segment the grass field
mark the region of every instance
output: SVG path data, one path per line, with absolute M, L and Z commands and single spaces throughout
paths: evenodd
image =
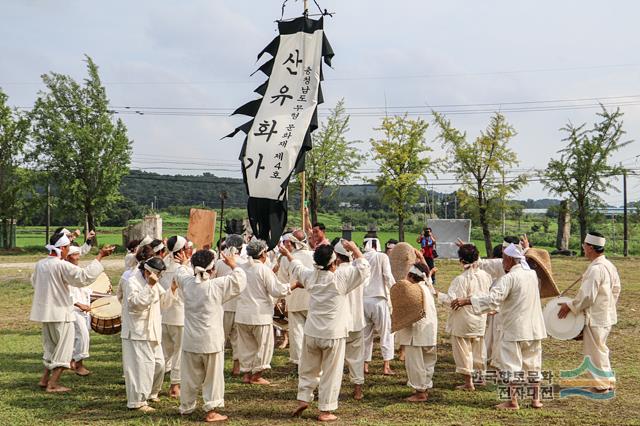
M 615 258 L 614 263 L 619 267 L 623 288 L 619 306 L 619 321 L 608 340 L 618 385 L 615 399 L 602 402 L 580 398 L 560 399 L 546 402 L 543 410 L 522 409 L 518 412 L 496 412 L 492 407 L 498 402 L 494 386 L 472 393 L 453 390 L 460 378 L 456 376 L 448 336 L 443 332 L 447 313 L 445 307 L 438 307 L 439 315 L 438 361 L 429 402 L 421 404 L 406 403 L 403 399 L 410 395 L 402 363 L 394 361 L 392 365 L 399 375 L 392 377 L 379 376 L 382 364 L 377 353 L 365 384 L 365 399 L 359 403 L 350 399 L 352 388 L 347 379 L 343 383 L 338 414 L 338 424 L 389 424 L 486 425 L 509 424 L 606 424 L 617 425 L 640 424 L 640 365 L 638 361 L 640 346 L 640 283 L 637 277 L 638 258 Z M 177 414 L 177 402 L 166 397 L 168 382 L 166 383 L 155 413 L 146 416 L 127 410 L 121 367 L 121 348 L 119 336 L 103 336 L 92 333 L 91 357 L 85 363 L 95 373 L 85 379 L 66 372 L 62 382 L 74 390 L 66 395 L 45 394 L 36 385 L 42 370 L 40 325 L 28 321 L 32 291 L 29 281 L 30 269 L 5 268 L 0 271 L 0 283 L 4 296 L 0 301 L 0 425 L 33 425 L 38 424 L 73 425 L 89 424 L 104 425 L 144 424 L 154 425 L 187 424 L 200 421 L 203 416 L 201 411 L 183 418 Z M 266 375 L 274 386 L 260 387 L 241 384 L 238 379 L 228 377 L 226 383 L 226 407 L 220 411 L 230 416 L 230 425 L 249 425 L 313 423 L 317 411 L 313 404 L 302 419 L 290 419 L 289 414 L 295 407 L 297 381 L 292 366 L 288 364 L 286 351 L 276 350 L 272 365 L 274 369 Z M 558 374 L 559 370 L 569 370 L 579 366 L 581 359 L 581 343 L 574 341 L 563 342 L 548 339 L 543 342 L 544 369 Z M 587 262 L 581 259 L 553 259 L 554 272 L 560 287 L 564 288 L 586 268 Z M 444 289 L 459 270 L 455 262 L 439 261 L 438 288 Z M 108 273 L 115 285 L 121 270 L 111 268 Z M 30 261 L 35 257 L 15 256 L 22 261 Z

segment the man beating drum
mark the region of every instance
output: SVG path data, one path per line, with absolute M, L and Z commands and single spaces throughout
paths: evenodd
M 611 372 L 611 367 L 609 359 L 609 351 L 606 341 L 613 325 L 617 324 L 617 315 L 616 306 L 621 289 L 620 279 L 616 267 L 604 256 L 604 249 L 606 241 L 602 234 L 595 232 L 589 232 L 582 245 L 586 256 L 591 262 L 583 276 L 581 286 L 577 294 L 573 300 L 567 303 L 562 303 L 557 317 L 564 320 L 570 312 L 577 314 L 584 312 L 585 316 L 585 326 L 583 330 L 583 352 L 585 357 L 590 357 L 592 365 L 607 373 Z M 612 374 L 610 378 L 604 378 L 593 376 L 595 385 L 590 390 L 597 393 L 604 393 L 613 389 L 615 385 L 615 379 Z

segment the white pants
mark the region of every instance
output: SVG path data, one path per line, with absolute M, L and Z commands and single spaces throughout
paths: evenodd
M 122 347 L 123 365 L 127 398 L 127 407 L 132 409 L 147 405 L 147 400 L 157 397 L 162 385 L 164 377 L 164 358 L 162 352 L 161 345 L 157 342 L 138 340 L 122 339 Z
M 499 312 L 495 314 L 487 316 L 487 322 L 485 332 L 486 363 L 498 369 L 503 369 L 501 365 L 500 354 L 501 341 L 503 337 L 502 327 L 500 314 Z
M 189 414 L 195 410 L 198 391 L 202 388 L 202 396 L 204 404 L 203 408 L 206 413 L 224 405 L 224 392 L 225 388 L 224 379 L 224 352 L 210 353 L 205 354 L 201 353 L 185 352 L 182 353 L 181 361 L 182 365 L 182 380 L 180 396 L 180 414 Z
M 538 378 L 541 378 L 542 356 L 542 351 L 541 340 L 534 340 L 530 341 L 502 341 L 500 347 L 500 355 L 502 366 L 502 370 L 512 373 L 512 381 L 514 373 L 524 371 L 525 377 L 532 377 L 532 373 L 537 373 Z
M 388 361 L 394 359 L 394 337 L 391 331 L 391 321 L 388 303 L 386 299 L 379 297 L 374 298 L 364 298 L 364 313 L 366 324 L 364 331 L 365 362 L 369 362 L 372 358 L 373 342 L 374 329 L 380 337 L 380 343 L 382 356 L 384 361 Z
M 254 374 L 271 368 L 270 363 L 273 355 L 274 345 L 274 337 L 272 324 L 262 325 L 254 325 L 240 324 L 236 323 L 238 334 L 238 356 L 240 364 L 240 372 L 245 373 L 250 372 Z
M 323 411 L 332 411 L 337 410 L 343 372 L 345 353 L 345 338 L 337 339 L 323 339 L 304 335 L 300 363 L 298 367 L 299 378 L 297 400 L 308 402 L 313 401 L 313 393 L 318 387 L 318 410 Z
M 183 326 L 179 326 L 162 324 L 162 341 L 161 343 L 163 354 L 165 361 L 165 371 L 171 371 L 170 376 L 171 384 L 180 384 L 181 380 L 181 373 L 180 369 L 181 363 L 182 346 Z
M 42 322 L 43 351 L 43 364 L 49 371 L 59 367 L 66 368 L 70 368 L 70 362 L 72 358 L 74 345 L 74 337 L 75 335 L 73 322 Z
M 90 316 L 74 311 L 75 318 L 74 327 L 75 332 L 73 354 L 72 359 L 75 361 L 80 361 L 89 357 L 90 334 L 89 335 L 90 323 Z
M 289 338 L 289 358 L 292 363 L 298 364 L 302 347 L 302 343 L 304 334 L 304 327 L 307 315 L 307 311 L 298 311 L 294 312 L 288 312 Z
M 238 339 L 237 326 L 235 322 L 235 312 L 231 311 L 224 311 L 223 322 L 224 332 L 225 336 L 225 340 L 229 342 L 231 346 L 232 350 L 232 360 L 238 360 L 238 352 L 237 345 Z
M 404 345 L 405 355 L 405 366 L 408 380 L 407 385 L 419 392 L 423 392 L 433 387 L 432 379 L 437 358 L 437 346 L 418 346 Z
M 345 343 L 345 361 L 349 370 L 350 383 L 360 385 L 364 384 L 364 364 L 365 360 L 364 353 L 364 343 L 363 330 L 358 331 L 353 331 L 349 333 Z
M 467 375 L 472 375 L 475 370 L 484 374 L 486 369 L 484 336 L 469 337 L 451 336 L 451 341 L 453 357 L 456 365 L 456 373 Z
M 605 372 L 612 372 L 609 357 L 609 349 L 606 344 L 607 338 L 611 330 L 611 326 L 605 327 L 594 327 L 589 325 L 584 327 L 583 336 L 583 348 L 584 356 L 591 357 L 591 363 L 597 368 Z M 604 390 L 615 385 L 615 377 L 600 377 L 592 373 L 591 374 L 596 384 L 596 388 Z

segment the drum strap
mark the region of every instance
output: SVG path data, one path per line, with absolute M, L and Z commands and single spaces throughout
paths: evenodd
M 566 289 L 559 295 L 562 296 L 563 296 L 572 288 L 579 282 L 582 280 L 583 276 L 584 275 L 581 275 Z

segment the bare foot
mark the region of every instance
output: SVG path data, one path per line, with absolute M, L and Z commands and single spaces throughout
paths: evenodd
M 228 419 L 228 416 L 222 415 L 214 411 L 209 411 L 206 416 L 204 421 L 207 422 L 213 422 L 224 421 Z
M 147 405 L 140 406 L 137 410 L 144 413 L 151 413 L 156 411 L 155 409 Z
M 75 369 L 75 373 L 80 376 L 87 376 L 91 374 L 91 371 L 87 369 L 83 366 L 80 366 Z
M 385 370 L 384 368 L 383 375 L 389 376 L 393 376 L 397 374 L 390 368 L 386 368 Z
M 71 360 L 70 363 L 70 369 L 75 370 L 76 368 L 76 362 L 73 360 Z
M 515 404 L 510 401 L 505 401 L 507 402 L 504 402 L 495 406 L 496 409 L 501 410 L 518 410 L 519 408 L 519 406 L 516 402 Z
M 456 386 L 457 391 L 458 390 L 469 391 L 475 391 L 475 389 L 474 385 L 467 385 L 465 384 Z
M 364 363 L 364 372 L 365 374 L 369 374 L 369 367 L 368 363 Z
M 289 343 L 288 338 L 286 333 L 285 336 L 283 340 L 280 345 L 278 345 L 277 349 L 285 349 L 288 345 Z
M 68 392 L 72 390 L 70 388 L 59 385 L 48 385 L 46 388 L 46 392 L 53 393 L 57 393 Z
M 296 410 L 292 413 L 292 417 L 299 417 L 303 411 L 307 409 L 308 407 L 308 403 L 303 401 L 298 401 L 298 406 Z
M 543 403 L 539 400 L 532 400 L 531 406 L 535 409 L 539 409 L 543 407 Z
M 170 398 L 178 399 L 180 396 L 180 384 L 172 384 L 170 387 L 169 394 Z
M 250 382 L 251 384 L 264 385 L 269 385 L 270 383 L 269 381 L 261 377 L 257 377 L 259 378 L 251 378 Z
M 250 373 L 246 373 L 243 375 L 242 382 L 243 383 L 247 384 L 251 383 L 251 375 Z
M 46 381 L 41 380 L 38 382 L 38 386 L 41 388 L 46 389 L 48 385 L 48 380 Z
M 157 397 L 149 398 L 148 401 L 152 402 L 157 403 L 161 401 L 159 397 L 155 396 Z
M 428 399 L 428 394 L 425 392 L 416 392 L 415 394 L 405 399 L 406 401 L 411 402 L 426 402 Z
M 240 365 L 238 360 L 234 360 L 233 362 L 233 366 L 232 373 L 231 371 L 232 376 L 236 376 L 240 375 Z
M 321 413 L 318 417 L 318 421 L 325 422 L 333 421 L 337 420 L 337 416 L 336 416 L 329 412 L 321 412 Z
M 354 400 L 362 400 L 363 397 L 362 386 L 357 384 L 354 388 Z

